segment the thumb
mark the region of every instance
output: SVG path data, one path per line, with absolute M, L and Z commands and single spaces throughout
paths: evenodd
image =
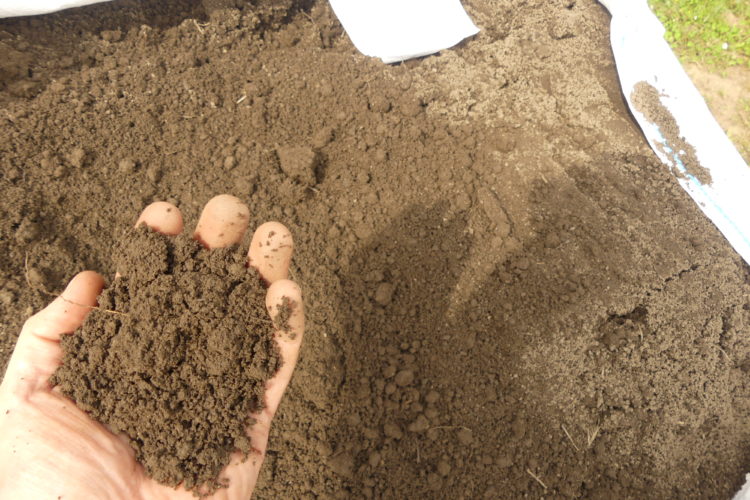
M 59 344 L 61 335 L 75 331 L 82 323 L 92 308 L 96 306 L 96 299 L 104 284 L 103 278 L 97 273 L 92 271 L 84 271 L 75 276 L 68 285 L 63 293 L 45 308 L 27 320 L 19 336 L 2 383 L 3 389 L 10 385 L 20 390 L 29 392 L 46 386 L 48 379 L 60 364 L 62 357 L 62 350 Z

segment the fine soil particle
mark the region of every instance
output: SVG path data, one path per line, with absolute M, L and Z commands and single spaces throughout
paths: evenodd
M 680 129 L 673 115 L 661 101 L 660 95 L 657 89 L 647 82 L 641 81 L 635 85 L 631 95 L 631 99 L 636 109 L 642 113 L 647 119 L 658 127 L 666 142 L 660 146 L 664 154 L 670 158 L 678 158 L 686 173 L 691 175 L 703 184 L 711 184 L 711 174 L 698 160 L 694 147 L 680 135 Z M 676 175 L 684 176 L 675 163 L 673 171 Z
M 234 450 L 248 455 L 253 446 L 246 434 L 251 412 L 262 410 L 265 382 L 280 366 L 272 325 L 265 308 L 265 291 L 257 272 L 243 264 L 247 256 L 236 248 L 207 250 L 193 239 L 183 235 L 173 239 L 141 227 L 127 232 L 115 260 L 121 276 L 99 296 L 99 308 L 89 315 L 80 330 L 62 339 L 63 363 L 51 381 L 92 417 L 127 436 L 136 456 L 153 478 L 167 485 L 183 484 L 188 489 L 201 487 L 203 494 L 226 484 L 218 478 Z
M 23 320 L 50 298 L 25 282 L 24 262 L 44 289 L 58 293 L 77 270 L 115 270 L 113 243 L 151 200 L 172 200 L 191 221 L 214 195 L 229 191 L 249 203 L 252 225 L 280 219 L 294 232 L 296 252 L 290 274 L 306 291 L 307 332 L 295 373 L 273 424 L 255 498 L 662 498 L 731 498 L 750 466 L 750 271 L 648 147 L 626 108 L 611 54 L 608 13 L 595 0 L 464 0 L 480 34 L 440 54 L 390 66 L 357 53 L 325 1 L 122 0 L 47 16 L 0 21 L 0 42 L 9 48 L 0 77 L 0 158 L 0 355 L 7 359 Z M 293 149 L 282 167 L 279 151 Z

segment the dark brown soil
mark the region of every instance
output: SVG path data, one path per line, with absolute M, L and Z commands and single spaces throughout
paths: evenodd
M 251 225 L 273 219 L 284 221 L 294 233 L 296 253 L 291 273 L 307 293 L 308 328 L 297 371 L 275 420 L 256 498 L 729 498 L 750 466 L 750 271 L 650 151 L 624 105 L 609 46 L 609 17 L 596 1 L 466 0 L 467 11 L 482 29 L 479 35 L 444 53 L 390 67 L 357 54 L 325 2 L 223 2 L 126 0 L 45 17 L 0 21 L 0 44 L 9 48 L 3 68 L 0 200 L 0 340 L 6 358 L 24 318 L 49 300 L 37 287 L 59 292 L 75 270 L 113 270 L 112 245 L 148 202 L 161 198 L 177 203 L 190 221 L 213 195 L 230 191 L 251 205 Z
M 262 409 L 265 383 L 276 371 L 280 363 L 273 328 L 265 307 L 265 290 L 255 269 L 245 266 L 246 254 L 235 248 L 208 251 L 188 235 L 172 239 L 141 227 L 127 232 L 114 259 L 121 276 L 99 296 L 99 308 L 91 313 L 78 333 L 63 338 L 64 358 L 52 381 L 81 408 L 116 432 L 126 433 L 138 459 L 154 479 L 169 485 L 183 484 L 188 489 L 201 486 L 204 493 L 220 487 L 219 472 L 228 465 L 232 451 L 251 452 L 252 444 L 245 433 L 252 413 Z

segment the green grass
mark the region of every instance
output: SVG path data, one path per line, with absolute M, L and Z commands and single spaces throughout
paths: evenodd
M 748 164 L 750 166 L 750 97 L 740 99 L 737 114 L 740 118 L 744 129 L 747 132 L 739 137 L 730 137 L 731 140 L 737 145 L 740 152 L 743 156 Z
M 718 68 L 737 65 L 750 66 L 750 0 L 649 0 L 649 4 L 666 28 L 666 38 L 684 62 L 696 62 Z

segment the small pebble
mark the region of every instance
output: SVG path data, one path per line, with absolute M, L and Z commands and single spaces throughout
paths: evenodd
M 419 414 L 415 421 L 408 425 L 408 430 L 411 432 L 420 433 L 426 431 L 430 427 L 430 423 L 424 414 Z
M 503 135 L 497 138 L 496 146 L 498 151 L 504 153 L 508 153 L 512 151 L 516 146 L 516 142 L 515 138 L 509 135 Z
M 356 177 L 356 181 L 361 184 L 365 184 L 369 183 L 370 179 L 370 177 L 369 173 L 362 171 L 358 173 Z
M 429 404 L 433 404 L 439 400 L 440 399 L 440 395 L 437 391 L 433 390 L 430 390 L 426 395 L 425 397 L 425 401 Z
M 41 272 L 35 268 L 30 268 L 27 273 L 27 277 L 32 286 L 39 286 L 44 282 L 44 278 Z
M 503 468 L 508 468 L 512 466 L 513 465 L 513 461 L 510 457 L 506 455 L 501 455 L 503 456 L 496 457 L 495 462 L 498 467 Z
M 329 457 L 327 461 L 330 468 L 337 474 L 346 477 L 351 477 L 354 466 L 354 458 L 350 452 L 343 452 Z
M 245 264 L 236 262 L 229 265 L 227 270 L 230 276 L 241 276 L 246 273 L 246 269 Z
M 515 267 L 520 270 L 526 270 L 530 267 L 530 262 L 528 258 L 524 257 L 522 257 L 515 262 Z
M 398 84 L 402 91 L 403 90 L 407 90 L 411 87 L 412 83 L 412 79 L 411 75 L 407 74 L 405 74 L 399 79 Z
M 414 372 L 411 370 L 400 370 L 395 376 L 394 380 L 396 384 L 400 387 L 404 387 L 410 385 L 414 380 Z
M 544 244 L 546 248 L 555 248 L 560 245 L 561 241 L 559 236 L 555 233 L 550 233 L 545 236 Z
M 79 168 L 84 165 L 86 153 L 84 149 L 80 148 L 75 148 L 66 156 L 70 164 L 74 167 Z
M 378 148 L 373 152 L 373 156 L 378 163 L 384 162 L 388 158 L 388 154 L 384 149 Z
M 384 282 L 379 284 L 376 290 L 374 298 L 377 303 L 383 306 L 386 306 L 391 303 L 395 287 L 390 283 Z
M 410 117 L 415 117 L 422 111 L 422 107 L 419 101 L 408 101 L 403 103 L 402 103 L 400 107 L 401 111 L 405 116 Z
M 224 169 L 230 170 L 234 168 L 236 165 L 236 160 L 234 156 L 227 156 L 226 158 L 225 156 L 223 163 Z
M 471 206 L 471 200 L 467 193 L 460 191 L 454 199 L 454 202 L 457 210 L 462 211 L 468 210 Z
M 438 462 L 436 469 L 438 473 L 439 474 L 444 477 L 448 476 L 449 475 L 451 470 L 451 467 L 446 461 L 442 460 Z
M 126 174 L 130 174 L 135 171 L 136 163 L 131 159 L 122 159 L 118 164 L 118 168 L 121 173 Z
M 52 172 L 53 177 L 56 178 L 60 178 L 64 176 L 66 172 L 65 166 L 61 165 L 57 165 Z
M 157 165 L 152 165 L 148 167 L 148 168 L 146 173 L 147 177 L 152 183 L 156 183 L 160 180 L 162 175 L 161 168 Z
M 0 303 L 4 304 L 5 305 L 10 305 L 15 300 L 15 296 L 13 292 L 9 290 L 4 290 L 0 291 Z
M 122 36 L 122 32 L 119 30 L 103 30 L 100 34 L 101 38 L 106 41 L 111 42 L 116 42 L 120 40 Z
M 334 90 L 333 85 L 327 80 L 322 80 L 319 85 L 319 90 L 322 96 L 329 96 L 333 94 Z
M 420 400 L 421 396 L 418 390 L 414 388 L 405 388 L 402 392 L 404 401 L 418 402 Z
M 312 139 L 312 146 L 317 149 L 321 149 L 327 145 L 332 141 L 333 137 L 333 129 L 330 127 L 324 127 L 315 134 Z
M 48 87 L 49 90 L 53 93 L 58 94 L 64 91 L 66 88 L 65 84 L 61 81 L 53 81 Z
M 368 462 L 371 467 L 377 467 L 380 463 L 381 459 L 381 455 L 378 451 L 375 451 L 371 452 L 368 458 Z
M 302 146 L 287 146 L 276 149 L 282 171 L 291 178 L 299 181 L 304 184 L 311 185 L 316 184 L 316 172 L 320 159 L 318 155 L 313 149 Z
M 9 181 L 13 181 L 17 180 L 20 176 L 20 171 L 18 168 L 10 166 L 7 170 L 6 169 L 5 176 Z
M 316 441 L 314 446 L 317 453 L 322 456 L 326 457 L 330 456 L 333 452 L 329 444 L 321 440 Z
M 361 418 L 358 413 L 353 413 L 349 415 L 346 418 L 347 423 L 351 426 L 358 426 L 361 422 Z
M 40 165 L 44 170 L 48 171 L 52 171 L 56 165 L 54 161 L 50 158 L 49 157 L 41 158 Z
M 388 422 L 384 426 L 383 431 L 386 436 L 395 439 L 402 439 L 403 433 L 399 426 L 393 423 Z
M 484 492 L 483 497 L 484 499 L 489 500 L 495 499 L 499 497 L 500 496 L 499 491 L 495 486 L 491 486 Z
M 23 243 L 28 243 L 37 239 L 40 235 L 41 229 L 39 224 L 27 218 L 22 221 L 20 225 L 16 230 L 15 234 L 15 238 L 18 242 Z
M 378 282 L 383 280 L 384 279 L 384 275 L 382 271 L 378 270 L 374 271 L 373 271 L 367 275 L 366 280 L 372 282 Z
M 379 113 L 385 113 L 391 110 L 391 104 L 389 100 L 384 96 L 379 94 L 372 97 L 369 102 L 369 107 L 371 111 Z
M 458 431 L 457 436 L 459 443 L 466 446 L 470 445 L 473 441 L 473 435 L 472 431 L 468 429 L 463 428 Z
M 389 378 L 393 377 L 396 373 L 397 369 L 394 365 L 389 365 L 384 368 L 382 373 L 385 378 Z

